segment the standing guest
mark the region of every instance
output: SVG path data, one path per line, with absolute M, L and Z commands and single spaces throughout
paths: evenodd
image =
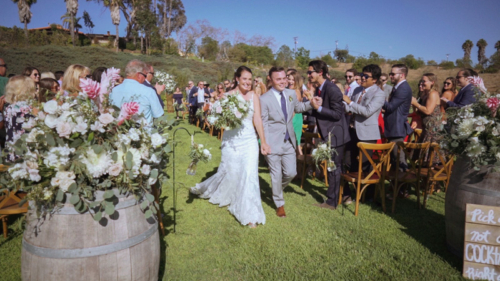
M 384 111 L 385 136 L 389 142 L 395 142 L 404 141 L 405 137 L 413 131 L 407 121 L 412 100 L 412 89 L 406 81 L 408 70 L 407 66 L 403 64 L 396 64 L 392 66 L 391 73 L 389 74 L 392 84 L 395 85 L 388 99 L 383 106 Z M 400 153 L 399 165 L 394 165 L 394 167 L 399 167 L 404 169 L 407 167 L 404 153 Z M 397 163 L 396 158 L 398 149 L 392 149 L 391 160 Z
M 443 86 L 441 93 L 441 98 L 444 98 L 448 100 L 454 100 L 454 99 L 458 92 L 456 89 L 456 79 L 453 77 L 449 77 L 444 81 Z M 441 100 L 440 109 L 441 113 L 445 113 L 446 106 L 446 102 L 443 101 L 445 100 Z
M 359 84 L 355 81 L 354 77 L 358 74 L 356 69 L 349 69 L 345 72 L 346 86 L 344 93 L 346 95 L 349 97 L 352 97 L 352 94 L 357 87 L 359 87 Z
M 430 142 L 439 142 L 439 140 L 437 132 L 441 124 L 440 97 L 437 84 L 437 76 L 432 73 L 424 73 L 420 81 L 420 85 L 422 85 L 423 90 L 421 93 L 420 100 L 417 100 L 414 96 L 411 103 L 417 113 L 420 117 L 422 124 L 422 133 L 417 143 Z M 412 121 L 412 128 L 415 128 L 417 124 Z
M 174 105 L 176 102 L 177 106 L 175 106 L 176 118 L 177 119 L 179 119 L 179 115 L 178 114 L 180 106 L 184 103 L 182 102 L 183 96 L 183 94 L 180 89 L 180 87 L 176 87 L 174 92 L 173 95 L 173 101 Z
M 42 74 L 41 72 L 40 79 L 48 78 L 52 78 L 55 79 L 55 77 L 54 73 L 50 72 L 43 72 Z
M 165 90 L 166 86 L 164 85 L 159 85 L 157 82 L 155 86 L 154 87 L 151 83 L 154 76 L 154 69 L 152 65 L 148 64 L 147 64 L 149 71 L 147 72 L 147 76 L 143 84 L 144 85 L 147 87 L 149 87 L 155 90 L 155 93 L 157 93 L 157 97 L 162 108 L 164 108 L 164 103 L 161 97 L 161 93 Z
M 69 95 L 70 96 L 77 96 L 82 90 L 80 87 L 80 79 L 91 78 L 91 72 L 89 68 L 85 66 L 75 64 L 71 65 L 66 69 L 61 89 L 64 93 L 65 96 Z
M 358 74 L 354 76 L 354 80 L 359 86 L 361 83 L 361 76 L 358 72 Z
M 193 124 L 196 124 L 196 113 L 199 108 L 202 109 L 204 105 L 205 99 L 209 97 L 209 93 L 207 89 L 204 88 L 204 83 L 203 81 L 199 81 L 197 87 L 193 87 L 189 95 L 189 99 L 191 106 L 191 111 L 193 120 Z M 200 117 L 200 124 L 202 124 L 201 119 Z
M 266 92 L 267 92 L 267 89 L 264 83 L 263 82 L 262 78 L 259 75 L 254 81 L 254 92 L 258 95 L 260 96 Z
M 223 83 L 224 83 L 225 89 L 226 92 L 230 91 L 232 87 L 231 82 L 231 81 L 226 79 Z
M 224 95 L 225 91 L 225 87 L 223 83 L 219 83 L 216 88 L 215 94 L 216 92 L 216 98 L 214 99 L 218 100 L 221 99 Z
M 34 67 L 26 67 L 23 72 L 23 75 L 32 78 L 35 83 L 37 91 L 38 91 L 40 79 L 40 73 L 38 69 Z
M 462 87 L 458 94 L 454 97 L 453 101 L 450 100 L 444 97 L 440 99 L 445 102 L 448 107 L 458 107 L 460 108 L 473 103 L 476 101 L 475 96 L 474 87 L 469 81 L 468 77 L 477 76 L 477 74 L 474 70 L 470 69 L 461 69 L 457 74 L 456 78 L 458 86 Z
M 316 206 L 333 210 L 337 209 L 340 185 L 342 161 L 344 153 L 344 146 L 350 139 L 348 128 L 345 117 L 345 110 L 343 102 L 343 95 L 339 88 L 328 80 L 326 80 L 326 73 L 328 73 L 328 68 L 325 62 L 320 60 L 314 60 L 309 63 L 308 72 L 307 72 L 309 81 L 316 87 L 316 96 L 320 97 L 320 100 L 313 98 L 310 103 L 314 109 L 312 114 L 316 119 L 319 133 L 323 142 L 327 142 L 331 138 L 331 147 L 337 152 L 332 152 L 331 158 L 338 168 L 327 173 L 329 186 L 326 194 L 327 199 L 324 203 L 316 204 Z M 350 191 L 348 185 L 345 185 L 344 194 L 350 196 Z
M 8 79 L 6 76 L 7 65 L 3 59 L 1 57 L 0 60 L 0 96 L 3 96 L 5 91 L 5 87 L 8 81 Z
M 38 93 L 38 99 L 39 103 L 46 102 L 55 98 L 60 89 L 60 88 L 59 84 L 57 80 L 52 78 L 44 78 L 40 80 L 40 89 Z
M 359 151 L 357 144 L 359 142 L 371 143 L 375 144 L 381 137 L 378 124 L 378 118 L 385 101 L 385 94 L 381 87 L 383 83 L 380 81 L 381 73 L 381 68 L 377 65 L 371 64 L 364 67 L 361 76 L 361 86 L 354 90 L 352 101 L 347 95 L 342 96 L 344 100 L 348 105 L 349 111 L 353 113 L 350 126 L 351 135 L 351 140 L 347 146 L 347 148 L 350 152 L 351 159 L 346 159 L 350 165 L 349 172 L 357 172 L 359 167 L 359 163 L 357 158 Z M 363 159 L 363 168 L 365 172 L 372 167 L 367 159 Z M 369 151 L 371 157 L 372 150 Z
M 214 90 L 210 88 L 210 84 L 205 81 L 203 82 L 204 84 L 204 86 L 208 91 L 210 93 L 214 92 Z
M 101 81 L 102 73 L 103 73 L 108 69 L 105 67 L 97 67 L 92 73 L 91 78 L 92 80 L 100 83 Z
M 187 85 L 185 89 L 186 95 L 185 94 L 186 98 L 189 97 L 189 94 L 191 90 L 194 86 L 194 85 L 193 81 L 188 81 L 188 87 Z
M 55 78 L 58 82 L 60 86 L 62 86 L 62 82 L 64 75 L 64 71 L 57 71 L 53 74 L 55 74 Z
M 147 76 L 149 69 L 145 63 L 136 59 L 127 63 L 125 70 L 127 77 L 123 82 L 123 83 L 113 88 L 113 89 L 109 96 L 111 103 L 117 107 L 121 108 L 124 103 L 135 101 L 139 104 L 139 114 L 143 114 L 149 126 L 153 126 L 153 118 L 159 118 L 165 113 L 158 100 L 156 92 L 152 89 L 144 86 L 143 84 Z
M 339 81 L 338 83 L 338 79 L 336 77 L 332 77 L 331 80 L 332 83 L 338 86 L 342 93 L 346 92 L 345 91 L 344 87 Z
M 5 97 L 5 102 L 8 104 L 4 110 L 4 115 L 6 131 L 6 141 L 12 143 L 19 139 L 24 132 L 23 123 L 28 121 L 31 116 L 31 106 L 27 103 L 35 99 L 36 89 L 35 81 L 27 76 L 15 76 L 11 78 L 6 86 Z M 10 158 L 11 161 L 15 159 Z
M 302 77 L 298 72 L 294 71 L 290 71 L 287 76 L 288 82 L 288 89 L 294 90 L 296 97 L 299 102 L 303 102 L 308 100 L 304 100 L 302 87 L 303 85 L 303 81 Z M 298 155 L 302 155 L 302 150 L 300 146 L 302 134 L 303 116 L 302 112 L 295 112 L 292 121 L 297 143 L 296 147 L 296 151 Z
M 389 96 L 392 91 L 393 86 L 387 84 L 389 78 L 388 74 L 384 73 L 382 73 L 380 80 L 382 84 L 382 88 L 386 95 L 386 100 L 388 100 Z
M 286 72 L 287 77 L 290 73 L 294 72 L 297 73 L 299 72 L 296 69 L 292 68 L 288 68 Z M 308 90 L 305 84 L 303 84 L 302 91 L 304 92 Z

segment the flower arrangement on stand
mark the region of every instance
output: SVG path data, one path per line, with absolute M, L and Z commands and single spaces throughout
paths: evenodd
M 205 163 L 206 163 L 211 160 L 212 156 L 209 150 L 205 148 L 203 144 L 199 144 L 195 143 L 193 137 L 191 139 L 191 150 L 189 154 L 189 156 L 192 160 L 187 169 L 186 172 L 187 175 L 195 175 L 197 163 L 201 161 Z
M 317 168 L 319 168 L 320 164 L 324 161 L 326 161 L 327 166 L 326 167 L 329 172 L 333 171 L 337 168 L 334 161 L 333 162 L 331 158 L 332 152 L 338 153 L 334 150 L 336 149 L 331 148 L 331 136 L 329 133 L 329 139 L 327 143 L 322 143 L 317 146 L 311 153 L 313 158 L 313 160 Z
M 119 75 L 119 70 L 112 68 L 103 73 L 102 84 L 88 79 L 81 79 L 80 87 L 84 90 L 76 97 L 61 97 L 60 102 L 53 100 L 34 106 L 39 108 L 38 114 L 27 122 L 25 128 L 26 132 L 8 145 L 8 173 L 3 173 L 0 178 L 2 185 L 12 191 L 22 190 L 27 192 L 26 200 L 32 201 L 38 217 L 52 214 L 69 202 L 77 212 L 90 214 L 96 222 L 113 214 L 118 201 L 113 199 L 115 191 L 125 195 L 134 195 L 147 219 L 155 214 L 157 205 L 152 194 L 152 187 L 158 180 L 160 184 L 168 179 L 165 171 L 171 149 L 168 132 L 175 121 L 169 120 L 164 116 L 155 120 L 155 127 L 161 130 L 146 126 L 142 115 L 138 115 L 139 105 L 134 102 L 126 103 L 120 108 L 111 106 L 108 100 L 108 94 Z M 98 191 L 104 192 L 103 200 L 97 201 L 95 196 Z
M 174 76 L 162 71 L 157 70 L 155 73 L 155 79 L 157 82 L 166 86 L 165 90 L 170 93 L 174 91 L 176 83 L 174 79 Z
M 240 127 L 244 118 L 247 116 L 250 110 L 250 102 L 245 100 L 238 92 L 234 93 L 236 94 L 228 95 L 217 101 L 213 104 L 211 112 L 207 118 L 208 122 L 212 125 L 217 129 L 221 129 L 222 128 L 226 130 L 234 129 Z

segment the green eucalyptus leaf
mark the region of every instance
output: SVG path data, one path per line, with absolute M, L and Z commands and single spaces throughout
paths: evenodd
M 141 209 L 144 210 L 149 206 L 148 201 L 144 200 L 140 205 Z
M 106 214 L 111 215 L 115 212 L 115 206 L 112 204 L 108 204 L 107 206 L 106 204 L 105 212 Z
M 92 148 L 94 150 L 95 154 L 99 154 L 101 153 L 103 149 L 101 145 L 93 145 Z
M 104 199 L 109 199 L 113 197 L 114 195 L 113 191 L 112 190 L 109 190 L 105 191 L 105 192 L 103 196 Z
M 98 206 L 99 204 L 100 206 L 100 202 L 91 202 L 89 205 L 90 208 L 94 208 Z
M 155 199 L 153 195 L 149 193 L 146 193 L 145 198 L 146 196 L 146 199 L 150 202 L 154 202 Z
M 157 169 L 153 169 L 150 174 L 150 177 L 154 179 L 156 179 L 158 176 L 158 171 Z
M 151 217 L 152 217 L 153 214 L 151 210 L 147 210 L 145 213 L 145 218 L 148 219 Z
M 88 137 L 87 141 L 90 142 L 93 140 L 94 136 L 94 132 L 91 132 Z
M 70 197 L 70 202 L 71 204 L 75 205 L 80 201 L 80 197 L 77 195 L 75 194 Z
M 126 167 L 128 170 L 132 169 L 133 163 L 133 156 L 131 152 L 129 150 L 126 155 Z
M 112 155 L 112 160 L 115 162 L 117 162 L 118 158 L 118 156 L 117 152 L 113 152 Z
M 58 189 L 56 196 L 56 201 L 61 202 L 63 201 L 64 197 L 64 192 L 60 189 Z
M 72 134 L 70 138 L 73 139 L 77 138 L 80 134 L 77 132 L 73 134 Z
M 93 217 L 95 221 L 100 221 L 102 217 L 102 212 L 100 211 L 96 213 L 95 213 L 94 217 Z
M 156 215 L 157 213 L 157 212 L 156 208 L 151 208 L 151 211 L 154 212 L 152 213 Z
M 131 169 L 128 174 L 129 178 L 132 179 L 134 178 L 134 173 Z
M 77 191 L 77 187 L 76 183 L 72 183 L 68 189 L 68 192 L 71 193 L 75 193 Z
M 77 139 L 73 141 L 70 146 L 72 148 L 76 148 L 80 146 L 83 142 L 82 139 Z
M 48 144 L 51 146 L 55 146 L 56 144 L 54 137 L 51 133 L 47 133 L 46 136 L 47 145 Z
M 171 144 L 167 144 L 164 148 L 165 149 L 163 149 L 165 153 L 170 153 L 172 150 L 171 146 L 169 145 Z

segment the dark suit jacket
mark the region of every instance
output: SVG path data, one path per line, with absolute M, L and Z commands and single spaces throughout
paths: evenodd
M 348 130 L 348 125 L 345 118 L 345 110 L 343 102 L 343 95 L 339 88 L 329 80 L 325 80 L 320 96 L 323 100 L 321 112 L 313 109 L 313 115 L 316 119 L 319 132 L 323 141 L 328 141 L 328 136 L 331 132 L 331 146 L 334 147 L 340 146 L 350 141 L 350 136 Z M 319 87 L 316 91 L 316 95 L 318 95 Z
M 448 101 L 447 103 L 448 107 L 458 107 L 460 108 L 473 103 L 476 102 L 474 90 L 474 88 L 472 84 L 468 84 L 468 85 L 462 88 L 456 96 L 453 101 Z
M 156 88 L 146 81 L 144 81 L 143 84 L 144 85 L 151 88 L 156 92 L 154 93 L 157 93 Z M 157 94 L 160 104 L 162 107 L 163 108 L 164 108 L 164 104 L 163 100 L 162 100 L 160 95 Z
M 385 137 L 390 138 L 396 138 L 405 137 L 412 132 L 411 126 L 409 124 L 407 120 L 411 104 L 412 98 L 412 92 L 411 88 L 408 83 L 405 81 L 400 84 L 396 90 L 391 93 L 389 100 L 385 102 L 383 109 L 385 110 L 384 117 L 385 129 L 384 133 Z
M 195 105 L 197 104 L 197 96 L 193 96 L 198 92 L 198 87 L 193 87 L 190 92 L 189 94 L 189 98 L 188 99 L 190 104 Z M 205 96 L 205 98 L 208 98 L 210 95 L 207 88 L 204 88 Z

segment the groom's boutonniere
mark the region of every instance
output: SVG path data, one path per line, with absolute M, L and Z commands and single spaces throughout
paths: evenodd
M 293 99 L 290 95 L 289 100 L 289 102 L 292 102 Z

